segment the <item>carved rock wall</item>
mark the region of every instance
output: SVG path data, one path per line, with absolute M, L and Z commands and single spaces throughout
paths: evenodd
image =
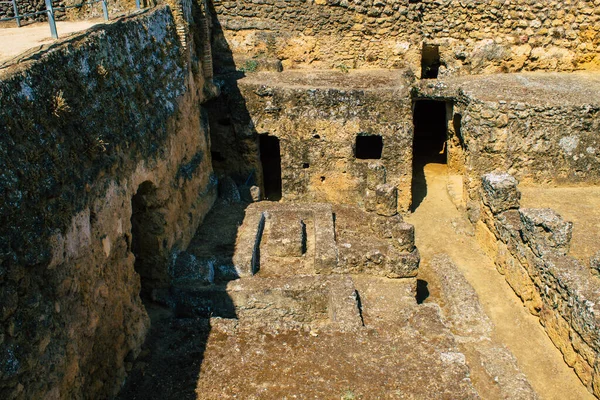
M 184 249 L 215 199 L 216 187 L 210 159 L 207 114 L 200 105 L 211 87 L 201 74 L 202 68 L 195 61 L 193 45 L 187 52 L 182 49 L 172 14 L 165 6 L 94 29 L 63 41 L 25 61 L 0 72 L 0 117 L 4 122 L 0 130 L 0 242 L 0 397 L 4 399 L 110 398 L 118 391 L 145 337 L 150 322 L 139 295 L 141 284 L 131 244 L 139 241 L 132 232 L 132 199 L 142 186 L 152 186 L 152 197 L 144 202 L 152 205 L 150 231 L 152 240 L 145 244 L 162 263 L 155 266 L 165 271 L 172 253 Z

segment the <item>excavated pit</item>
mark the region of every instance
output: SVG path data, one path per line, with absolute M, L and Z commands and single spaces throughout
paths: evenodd
M 471 134 L 474 111 L 459 101 L 459 85 L 491 99 L 485 78 L 481 82 L 457 79 L 445 86 L 421 87 L 411 92 L 403 74 L 383 74 L 379 71 L 354 71 L 349 74 L 321 71 L 258 72 L 227 82 L 239 88 L 249 117 L 259 121 L 257 142 L 237 147 L 237 155 L 214 159 L 223 174 L 230 173 L 238 183 L 222 195 L 187 250 L 202 265 L 209 265 L 214 270 L 214 280 L 176 282 L 169 292 L 171 314 L 159 323 L 152 335 L 154 342 L 173 348 L 164 327 L 190 324 L 202 332 L 196 345 L 202 348 L 202 364 L 193 387 L 195 398 L 234 397 L 278 398 L 294 395 L 298 397 L 415 398 L 560 398 L 564 386 L 581 399 L 590 395 L 563 362 L 559 351 L 522 307 L 486 257 L 475 240 L 476 228 L 457 210 L 466 210 L 464 169 L 470 147 L 476 146 Z M 394 164 L 404 142 L 388 133 L 387 115 L 347 127 L 321 128 L 328 118 L 355 118 L 336 105 L 338 95 L 354 98 L 358 106 L 369 100 L 373 110 L 390 110 L 410 117 L 412 163 Z M 166 355 L 151 352 L 136 365 L 126 393 L 152 396 L 158 383 L 144 376 L 160 369 Z M 227 132 L 245 122 L 237 116 L 211 133 L 216 147 L 227 144 Z M 282 201 L 244 202 L 250 184 L 268 199 L 281 196 Z M 409 174 L 411 191 L 391 191 L 389 183 Z M 239 160 L 251 160 L 255 150 L 257 169 L 240 174 Z M 406 222 L 396 211 L 409 203 L 413 213 L 407 217 L 416 227 Z M 400 108 L 389 108 L 398 92 L 407 97 Z M 334 193 L 341 189 L 353 194 L 340 202 Z M 349 157 L 341 163 L 330 163 L 340 152 Z M 421 262 L 414 235 L 425 251 Z M 554 374 L 554 385 L 545 385 L 548 374 Z M 544 368 L 535 370 L 535 360 L 544 360 Z M 348 186 L 343 179 L 352 174 L 355 183 Z M 502 285 L 501 294 L 494 294 L 493 285 Z
M 0 398 L 43 398 L 200 399 L 263 398 L 555 399 L 600 397 L 600 254 L 598 245 L 600 77 L 596 72 L 569 72 L 598 65 L 594 5 L 558 5 L 577 22 L 564 32 L 562 19 L 550 21 L 519 1 L 483 10 L 453 2 L 409 1 L 405 4 L 329 2 L 244 1 L 180 2 L 146 10 L 29 52 L 0 65 L 0 113 L 7 123 L 0 140 L 4 248 L 0 252 Z M 485 13 L 486 29 L 463 29 L 465 11 Z M 8 57 L 1 45 L 0 63 Z

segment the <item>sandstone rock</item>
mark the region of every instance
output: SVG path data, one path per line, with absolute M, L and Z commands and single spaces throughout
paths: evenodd
M 591 267 L 593 273 L 599 276 L 600 272 L 600 251 L 599 251 L 590 258 L 590 269 Z
M 495 214 L 511 209 L 515 209 L 519 208 L 519 203 L 521 195 L 517 187 L 519 182 L 513 177 L 506 173 L 491 173 L 483 176 L 482 179 L 483 201 L 491 210 Z
M 377 205 L 376 198 L 376 194 L 375 190 L 366 189 L 364 199 L 364 204 L 365 210 L 369 212 L 373 212 L 376 211 Z
M 371 229 L 376 235 L 382 238 L 393 238 L 393 230 L 396 225 L 403 223 L 403 217 L 399 214 L 393 216 L 389 217 L 382 216 L 378 216 L 370 220 Z
M 280 257 L 300 257 L 305 252 L 306 242 L 306 227 L 303 221 L 299 219 L 297 213 L 296 215 L 292 212 L 269 212 L 267 218 L 268 222 L 267 226 L 268 238 L 265 244 L 269 255 Z
M 397 214 L 397 200 L 398 192 L 396 186 L 389 184 L 381 184 L 377 186 L 375 193 L 376 193 L 376 210 L 377 214 L 385 216 L 392 216 Z
M 520 209 L 521 221 L 523 225 L 523 234 L 524 238 L 529 244 L 531 248 L 539 257 L 553 250 L 565 256 L 569 251 L 572 234 L 572 222 L 564 221 L 561 216 L 551 209 Z
M 367 188 L 371 190 L 376 190 L 377 186 L 381 184 L 386 184 L 386 170 L 381 162 L 373 162 L 368 164 L 367 171 Z

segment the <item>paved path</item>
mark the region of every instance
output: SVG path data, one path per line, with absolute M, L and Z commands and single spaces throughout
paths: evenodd
M 5 22 L 0 29 L 0 64 L 30 49 L 42 47 L 42 45 L 51 43 L 55 40 L 51 38 L 50 29 L 48 23 L 45 22 L 41 23 L 36 23 L 19 28 L 15 27 L 6 27 L 8 26 Z M 93 19 L 95 20 L 77 21 L 69 21 L 57 22 L 57 31 L 60 38 L 72 33 L 85 30 L 96 24 L 103 23 L 104 19 Z

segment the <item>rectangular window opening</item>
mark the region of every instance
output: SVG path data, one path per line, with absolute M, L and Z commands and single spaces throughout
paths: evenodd
M 383 147 L 383 140 L 382 136 L 378 135 L 359 135 L 356 137 L 355 150 L 355 157 L 358 159 L 381 159 Z
M 421 79 L 434 79 L 438 78 L 439 68 L 441 64 L 440 60 L 439 45 L 423 44 L 422 52 L 421 67 Z

